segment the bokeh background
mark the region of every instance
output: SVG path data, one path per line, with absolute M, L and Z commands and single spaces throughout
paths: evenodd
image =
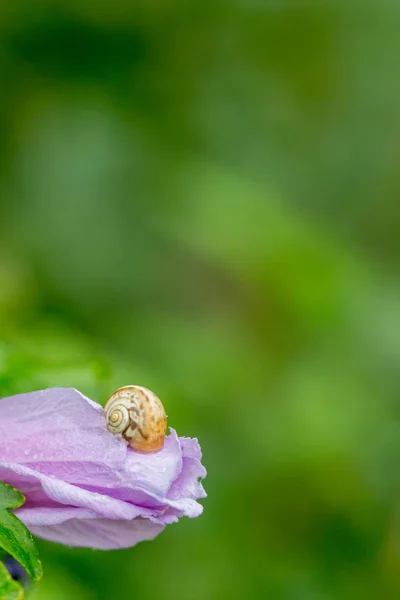
M 85 600 L 119 598 L 194 600 L 272 599 L 277 600 L 394 600 L 400 597 L 400 414 L 398 401 L 400 345 L 399 267 L 400 121 L 400 4 L 395 0 L 256 0 L 93 2 L 86 0 L 15 0 L 0 6 L 0 392 L 1 396 L 51 386 L 74 386 L 102 404 L 118 386 L 134 382 L 150 387 L 163 399 L 172 424 L 181 434 L 200 438 L 208 473 L 204 516 L 172 525 L 156 540 L 125 551 L 105 552 L 71 549 L 40 541 L 45 577 L 31 595 L 40 600 Z

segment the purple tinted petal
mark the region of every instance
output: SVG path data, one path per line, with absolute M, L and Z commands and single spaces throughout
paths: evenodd
M 178 517 L 186 516 L 190 518 L 198 517 L 203 511 L 203 506 L 194 500 L 190 499 L 172 500 L 166 499 L 165 503 L 166 506 L 164 510 L 158 512 L 157 516 L 148 517 L 154 522 L 164 524 L 172 523 L 178 521 Z
M 106 427 L 103 408 L 90 400 L 73 388 L 51 388 L 46 390 L 19 395 L 0 400 L 0 456 L 2 461 L 30 465 L 41 466 L 41 470 L 47 474 L 61 475 L 70 479 L 77 477 L 83 482 L 95 472 L 97 478 L 106 477 L 114 470 L 122 467 L 126 457 L 127 445 L 123 439 L 109 433 Z
M 178 438 L 174 430 L 166 437 L 164 447 L 156 453 L 144 454 L 133 451 L 121 437 L 110 434 L 107 429 L 103 409 L 74 389 L 54 388 L 0 400 L 0 479 L 20 489 L 26 495 L 26 503 L 17 513 L 35 535 L 67 544 L 103 548 L 113 548 L 130 546 L 144 539 L 150 539 L 159 533 L 166 524 L 177 521 L 180 516 L 196 517 L 202 512 L 202 506 L 195 501 L 206 494 L 198 479 L 207 475 L 201 464 L 201 451 L 196 439 Z
M 50 477 L 34 471 L 34 470 L 24 465 L 10 464 L 0 462 L 0 471 L 4 482 L 14 485 L 18 482 L 18 488 L 22 493 L 26 493 L 25 486 L 25 480 L 30 486 L 34 480 L 39 484 L 45 495 L 59 504 L 87 508 L 98 514 L 97 516 L 112 519 L 132 519 L 138 516 L 149 516 L 153 514 L 151 510 L 94 492 L 89 491 L 70 484 L 61 480 Z
M 167 496 L 171 499 L 186 498 L 196 499 L 206 497 L 206 493 L 198 478 L 203 479 L 206 477 L 206 470 L 201 463 L 202 454 L 197 439 L 185 438 L 179 438 L 182 453 L 183 463 L 181 472 L 172 485 Z
M 157 522 L 165 523 L 166 514 L 175 514 L 171 522 L 177 519 L 176 515 L 183 516 L 196 517 L 204 510 L 194 499 L 206 496 L 204 489 L 198 481 L 198 477 L 206 477 L 206 472 L 200 461 L 201 451 L 197 440 L 192 440 L 188 438 L 178 438 L 175 430 L 171 429 L 171 434 L 166 439 L 164 447 L 161 451 L 146 455 L 140 454 L 129 449 L 121 482 L 119 486 L 119 493 L 124 500 L 150 508 L 158 508 L 162 517 L 156 517 Z M 169 508 L 175 509 L 173 513 L 168 512 Z
M 158 452 L 147 454 L 138 453 L 128 447 L 125 462 L 121 468 L 100 477 L 96 471 L 87 473 L 89 477 L 85 477 L 83 482 L 76 472 L 73 482 L 97 493 L 104 494 L 138 505 L 148 507 L 158 507 L 164 503 L 164 499 L 175 480 L 179 475 L 182 469 L 182 454 L 180 442 L 175 431 L 171 429 L 171 434 L 166 437 L 164 447 Z M 64 465 L 60 464 L 59 472 L 64 480 L 70 481 L 69 477 L 65 475 Z M 34 466 L 43 472 L 41 463 Z M 85 462 L 84 467 L 88 466 Z
M 50 526 L 36 526 L 30 527 L 31 532 L 35 535 L 42 538 L 69 546 L 86 547 L 102 549 L 106 550 L 131 547 L 144 540 L 152 540 L 163 530 L 164 526 L 153 523 L 147 519 L 142 519 L 138 518 L 131 521 L 117 520 L 119 521 L 112 521 L 100 519 L 92 520 L 86 520 L 72 519 L 61 524 Z
M 179 440 L 175 431 L 171 429 L 170 435 L 165 438 L 164 446 L 160 451 L 147 454 L 143 454 L 133 451 L 129 447 L 123 471 L 121 485 L 127 489 L 132 489 L 139 490 L 162 497 L 166 495 L 173 482 L 180 474 L 182 467 L 182 455 Z
M 44 507 L 26 508 L 24 507 L 14 512 L 18 517 L 27 527 L 31 528 L 34 526 L 47 526 L 60 524 L 71 519 L 94 519 L 99 517 L 95 512 L 85 508 L 65 507 L 48 508 Z
M 202 485 L 198 479 L 206 477 L 206 471 L 201 462 L 202 453 L 197 439 L 183 438 L 179 438 L 180 445 L 182 453 L 182 470 L 178 477 L 173 483 L 164 502 L 168 507 L 166 511 L 160 514 L 157 518 L 160 523 L 168 524 L 177 521 L 179 517 L 184 516 L 194 518 L 200 515 L 204 508 L 194 500 L 206 497 L 206 493 Z

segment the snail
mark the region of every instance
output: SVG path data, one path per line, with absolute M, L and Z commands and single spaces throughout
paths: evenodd
M 121 434 L 133 449 L 145 453 L 157 451 L 163 447 L 166 428 L 166 416 L 164 408 L 158 397 L 152 391 L 140 386 L 130 385 L 118 389 L 109 398 L 104 408 L 108 431 L 114 434 Z

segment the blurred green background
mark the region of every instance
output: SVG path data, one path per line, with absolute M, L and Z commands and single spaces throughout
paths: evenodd
M 400 597 L 400 414 L 399 405 L 400 311 L 399 296 L 400 88 L 398 66 L 400 47 L 400 5 L 397 1 L 313 0 L 160 1 L 17 0 L 1 4 L 0 105 L 0 392 L 1 396 L 51 386 L 73 386 L 103 404 L 113 389 L 132 382 L 151 387 L 164 401 L 171 425 L 182 435 L 199 437 L 208 473 L 204 516 L 170 526 L 159 538 L 129 550 L 109 552 L 70 549 L 40 541 L 45 576 L 32 595 L 39 600 L 84 600 L 116 598 L 195 600 L 271 599 L 276 600 L 394 600 Z

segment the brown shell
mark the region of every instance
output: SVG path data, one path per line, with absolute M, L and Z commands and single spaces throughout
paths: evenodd
M 163 447 L 167 424 L 165 410 L 159 398 L 151 391 L 146 388 L 139 386 L 130 385 L 117 389 L 110 397 L 105 406 L 105 413 L 108 429 L 113 433 L 122 435 L 133 449 L 144 453 L 156 451 Z

